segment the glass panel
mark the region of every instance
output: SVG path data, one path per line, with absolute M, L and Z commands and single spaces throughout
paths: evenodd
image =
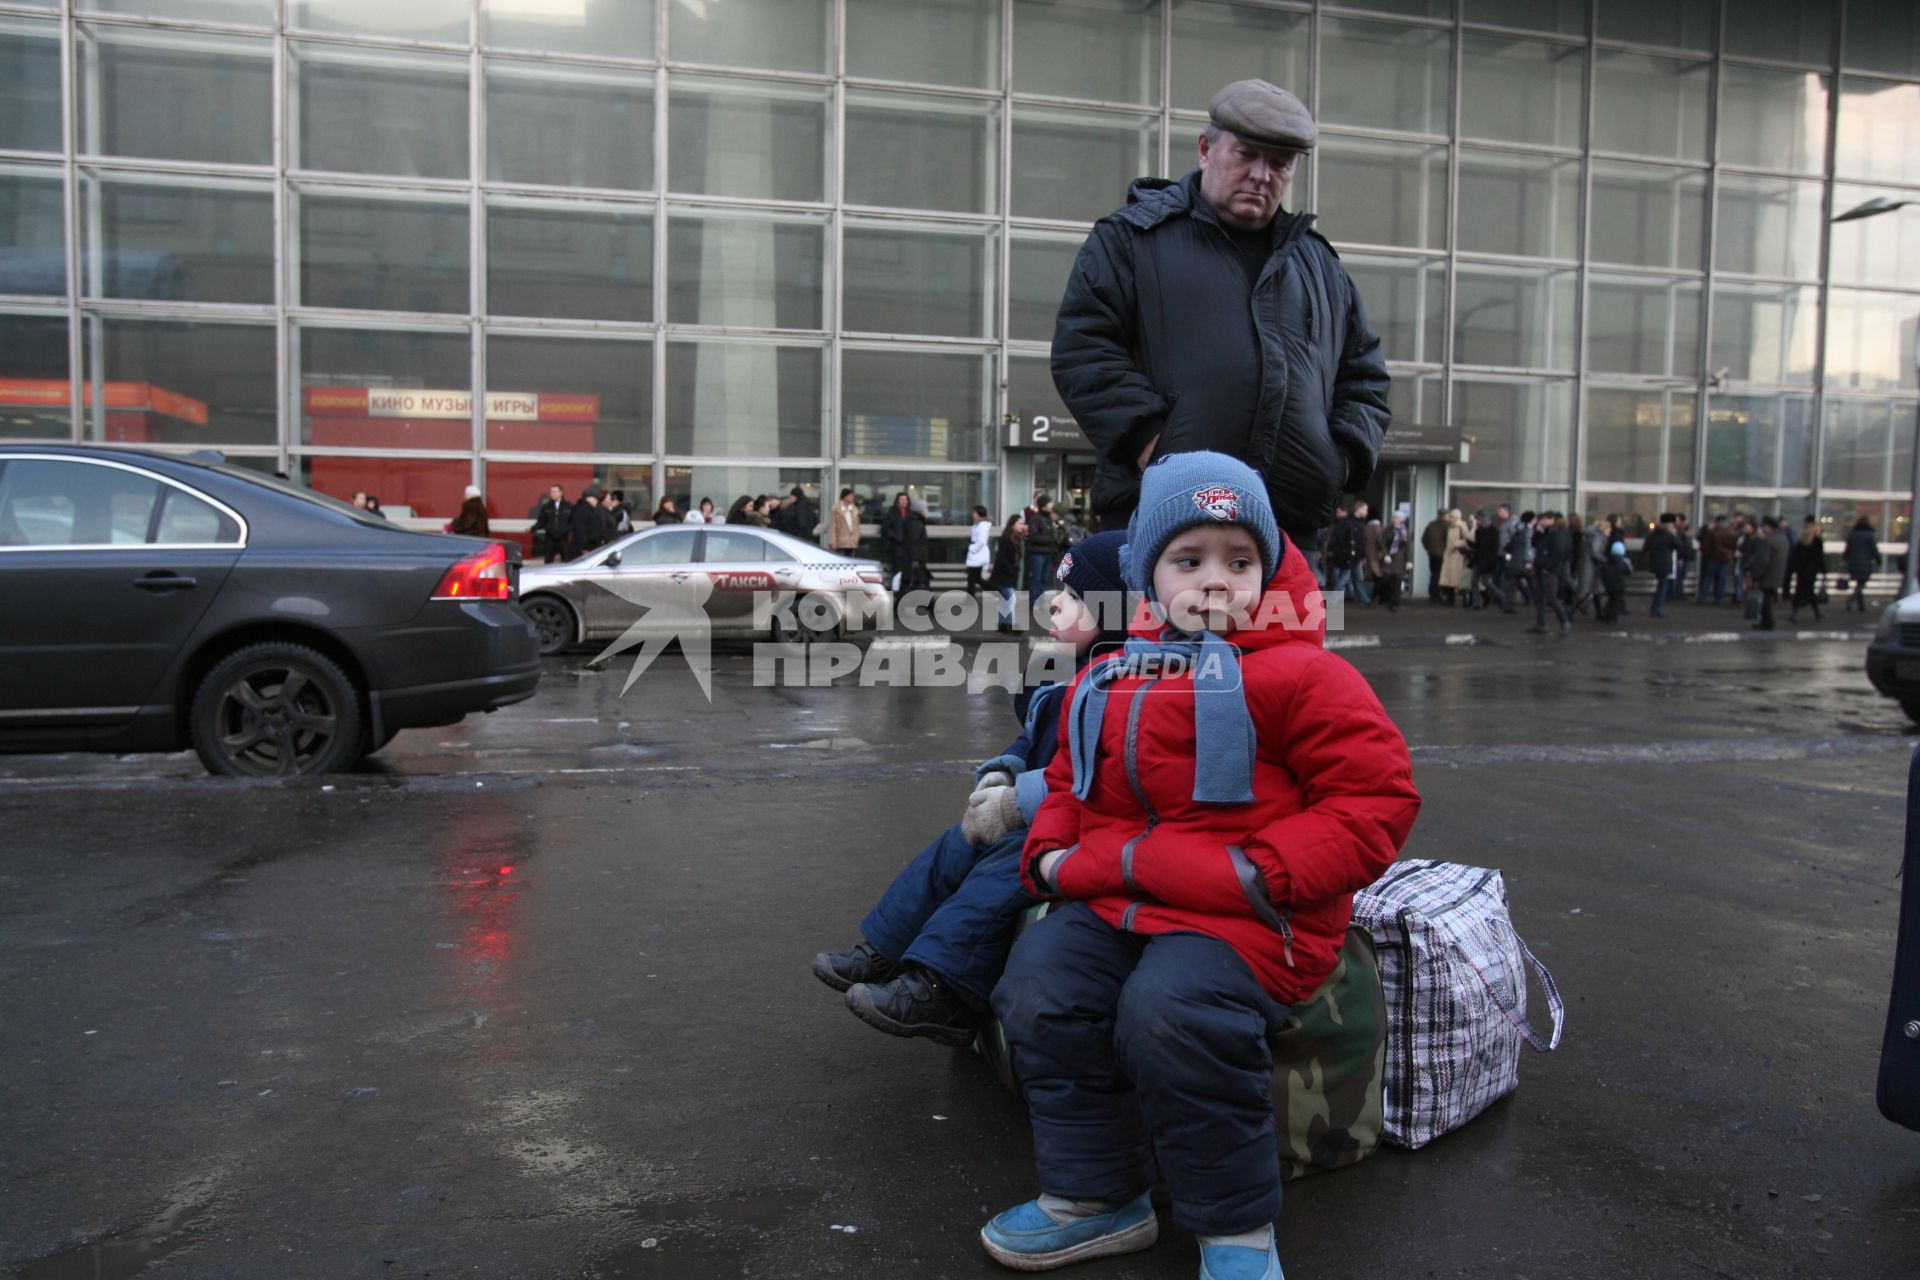
M 100 297 L 270 304 L 274 302 L 273 197 L 269 184 L 211 179 L 187 182 L 87 173 L 81 183 L 89 231 L 100 238 L 90 246 L 83 287 L 88 297 Z
M 1709 64 L 1603 50 L 1597 51 L 1593 148 L 1663 158 L 1702 160 L 1707 159 L 1707 119 L 1709 104 Z
M 1323 136 L 1313 162 L 1316 169 L 1315 207 L 1321 219 L 1316 229 L 1340 244 L 1355 243 L 1438 249 L 1446 247 L 1448 149 L 1441 145 Z
M 1819 0 L 1742 0 L 1736 20 L 1725 22 L 1723 34 L 1723 51 L 1729 55 L 1811 63 L 1823 66 L 1831 61 L 1832 33 L 1832 6 Z
M 80 24 L 77 55 L 81 89 L 76 107 L 79 148 L 82 153 L 186 161 L 266 165 L 273 162 L 272 41 L 265 39 L 167 33 Z
M 1452 421 L 1474 440 L 1469 463 L 1452 468 L 1454 478 L 1471 481 L 1492 480 L 1525 483 L 1564 484 L 1568 473 L 1568 455 L 1573 402 L 1573 383 L 1535 379 L 1493 379 L 1456 378 Z
M 1708 485 L 1803 486 L 1810 482 L 1812 443 L 1812 398 L 1799 395 L 1740 395 L 1712 393 L 1709 400 L 1705 479 Z
M 296 339 L 302 392 L 302 441 L 312 446 L 359 449 L 406 448 L 472 451 L 470 345 L 466 331 L 350 330 L 299 326 Z M 458 485 L 448 514 L 458 510 Z
M 1584 476 L 1587 481 L 1622 483 L 1661 483 L 1664 479 L 1662 472 L 1667 453 L 1665 440 L 1670 393 L 1660 388 L 1597 387 L 1588 388 L 1583 434 L 1585 455 Z
M 482 40 L 490 44 L 557 52 L 642 59 L 654 56 L 655 0 L 566 0 L 562 3 L 530 3 L 526 0 L 482 0 Z M 569 69 L 578 75 L 583 69 L 576 67 Z
M 277 442 L 275 331 L 271 325 L 158 322 L 111 317 L 90 319 L 84 326 L 90 369 L 104 370 L 104 386 L 88 387 L 89 411 L 86 438 L 112 443 L 143 444 L 272 445 Z
M 1444 391 L 1441 374 L 1390 368 L 1389 409 L 1395 423 L 1437 424 L 1444 421 Z
M 1736 381 L 1812 385 L 1819 291 L 1811 287 L 1723 284 L 1715 285 L 1708 371 Z
M 978 354 L 846 349 L 842 353 L 843 451 L 846 456 L 918 458 L 946 462 L 984 462 L 992 456 L 993 440 L 989 437 L 991 360 Z
M 1860 519 L 1867 519 L 1869 530 L 1878 531 L 1888 528 L 1888 504 L 1870 499 L 1848 498 L 1825 498 L 1820 504 L 1820 516 L 1825 541 L 1829 544 L 1829 555 L 1839 548 L 1830 544 L 1843 544 L 1849 533 Z M 1906 504 L 1898 504 L 1900 518 L 1904 520 Z M 1835 567 L 1840 567 L 1838 561 L 1831 561 Z
M 65 440 L 71 437 L 71 400 L 68 321 L 65 316 L 0 314 L 0 440 Z
M 653 362 L 651 341 L 641 340 L 493 334 L 486 341 L 488 385 L 486 445 L 491 452 L 648 453 L 653 452 L 652 413 Z
M 1704 234 L 1707 179 L 1701 171 L 1596 159 L 1592 165 L 1592 207 L 1589 252 L 1593 260 L 1652 267 L 1697 270 L 1704 266 Z
M 1009 337 L 1016 340 L 1051 341 L 1060 304 L 1082 242 L 1080 237 L 1015 232 L 1013 236 L 1009 277 Z
M 1899 213 L 1851 221 L 1833 227 L 1829 233 L 1829 270 L 1833 283 L 1920 288 L 1920 215 L 1911 209 Z M 1879 188 L 1835 184 L 1833 206 L 1836 213 L 1851 210 L 1874 196 L 1888 194 Z
M 1323 18 L 1321 24 L 1322 85 L 1319 121 L 1436 134 L 1448 133 L 1451 83 L 1451 34 L 1442 30 L 1395 26 L 1342 19 Z
M 1824 166 L 1828 115 L 1828 78 L 1815 73 L 1778 71 L 1727 64 L 1722 66 L 1722 96 L 1719 133 L 1720 160 L 1724 163 L 1819 175 Z
M 209 504 L 180 490 L 168 488 L 163 493 L 163 507 L 152 541 L 157 544 L 237 543 L 239 539 L 239 524 Z
M 1574 361 L 1573 335 L 1577 273 L 1462 263 L 1456 271 L 1455 360 L 1460 363 L 1515 367 L 1572 369 Z
M 471 463 L 467 457 L 442 459 L 381 457 L 328 456 L 301 459 L 296 465 L 299 482 L 317 492 L 348 502 L 361 493 L 373 500 L 376 510 L 390 520 L 422 519 L 428 529 L 436 532 L 458 512 L 463 502 L 464 487 L 471 483 Z M 489 500 L 489 515 L 511 515 L 514 509 Z
M 667 351 L 666 449 L 669 453 L 745 457 L 816 456 L 823 454 L 824 395 L 826 352 L 817 347 L 716 340 L 670 342 Z
M 716 563 L 764 562 L 767 558 L 767 540 L 753 534 L 728 530 L 724 528 L 707 532 L 704 547 L 704 562 Z
M 296 192 L 298 224 L 298 305 L 405 311 L 468 313 L 471 308 L 469 296 L 468 206 L 464 198 L 405 198 Z
M 1588 323 L 1586 330 L 1586 364 L 1597 372 L 1695 378 L 1699 375 L 1699 280 L 1653 280 L 1639 276 L 1596 276 L 1588 280 Z
M 826 218 L 815 215 L 778 215 L 754 212 L 699 212 L 675 208 L 669 212 L 668 247 L 668 322 L 751 328 L 822 329 Z
M 855 490 L 861 504 L 863 523 L 877 523 L 899 493 L 907 493 L 910 499 L 926 502 L 929 525 L 969 526 L 972 506 L 987 504 L 993 472 L 919 472 L 908 470 L 850 470 L 842 472 L 842 484 Z M 934 547 L 931 558 L 940 563 L 940 549 Z M 863 553 L 877 554 L 877 548 L 862 547 Z
M 1459 246 L 1462 250 L 1540 257 L 1577 258 L 1580 202 L 1580 164 L 1579 160 L 1461 149 L 1459 174 L 1462 215 L 1459 221 Z
M 845 110 L 846 146 L 844 200 L 852 204 L 983 213 L 997 212 L 999 117 L 998 102 L 848 89 Z
M 52 20 L 0 17 L 0 148 L 62 152 L 59 24 Z
M 826 198 L 826 147 L 831 90 L 813 85 L 781 85 L 773 82 L 676 76 L 672 82 L 670 97 L 669 181 L 674 191 L 736 197 L 818 202 Z
M 65 223 L 62 170 L 54 165 L 0 164 L 0 294 L 64 296 L 66 292 Z
M 69 461 L 18 460 L 8 467 L 6 504 L 0 511 L 0 544 L 18 546 L 80 546 L 143 545 L 162 485 L 148 477 L 116 468 Z
M 346 49 L 324 44 L 293 44 L 290 64 L 297 80 L 298 149 L 294 166 L 301 169 L 439 178 L 468 177 L 468 61 L 459 56 Z
M 1007 374 L 1007 411 L 1023 417 L 1039 414 L 1062 419 L 1071 419 L 1071 415 L 1060 398 L 1051 375 L 1049 358 L 1043 355 L 1010 357 Z
M 996 228 L 952 228 L 931 231 L 849 220 L 844 227 L 842 330 L 982 338 L 995 336 L 998 268 Z
M 1463 15 L 1466 21 L 1584 36 L 1587 30 L 1587 5 L 1584 0 L 1465 0 Z
M 1920 359 L 1920 348 L 1916 347 L 1916 330 L 1920 330 L 1920 296 L 1835 289 L 1829 293 L 1826 368 L 1826 387 L 1869 390 L 1914 389 L 1916 385 L 1915 359 Z
M 287 0 L 288 25 L 323 31 L 344 32 L 399 39 L 415 39 L 464 44 L 469 41 L 469 12 L 472 0 L 411 0 L 401 5 L 388 0 Z
M 1112 114 L 1016 106 L 1013 115 L 1010 204 L 1012 216 L 1091 222 L 1124 205 L 1128 185 L 1139 176 L 1155 174 L 1159 168 L 1160 134 L 1158 116 L 1117 116 Z
M 1834 169 L 1840 176 L 1920 184 L 1920 84 L 1899 84 L 1843 76 Z
M 1810 279 L 1818 279 L 1821 232 L 1822 194 L 1821 183 L 1722 173 L 1719 188 L 1719 215 L 1716 236 L 1716 266 L 1719 271 Z
M 724 4 L 668 4 L 668 55 L 676 61 L 819 73 L 829 70 L 830 0 L 729 0 Z
M 608 493 L 621 491 L 636 523 L 645 522 L 655 508 L 651 463 L 540 462 L 486 462 L 485 489 L 490 512 L 497 517 L 533 519 L 550 486 L 558 483 L 570 501 L 591 484 Z M 531 549 L 529 536 L 523 550 Z
M 1895 439 L 1912 434 L 1912 404 L 1898 404 L 1884 400 L 1832 396 L 1826 400 L 1822 471 L 1822 487 L 1833 489 L 1889 490 L 1906 479 L 1905 474 L 1891 469 Z
M 487 309 L 490 314 L 642 322 L 653 321 L 653 218 L 650 208 L 624 205 L 519 201 L 495 198 L 488 201 L 488 252 Z
M 1594 491 L 1586 493 L 1582 503 L 1590 523 L 1603 515 L 1614 519 L 1617 534 L 1629 539 L 1642 538 L 1652 531 L 1660 515 L 1678 509 L 1683 510 L 1690 504 L 1690 495 L 1653 493 Z
M 76 7 L 90 10 L 197 21 L 273 26 L 277 19 L 275 0 L 83 0 Z
M 1215 93 L 1224 85 L 1245 78 L 1259 78 L 1288 89 L 1310 103 L 1310 23 L 1307 15 L 1212 0 L 1174 0 L 1171 105 L 1176 109 L 1206 111 Z
M 1452 0 L 1347 0 L 1341 7 L 1413 17 L 1423 17 L 1440 19 L 1451 18 L 1454 12 Z
M 1381 340 L 1385 359 L 1433 363 L 1441 361 L 1445 322 L 1445 262 L 1348 254 L 1342 260 L 1362 299 L 1367 318 Z
M 1461 132 L 1466 136 L 1523 143 L 1577 147 L 1581 144 L 1585 89 L 1585 47 L 1523 40 L 1500 36 L 1467 34 L 1463 47 Z
M 1714 9 L 1713 0 L 1606 0 L 1600 6 L 1596 35 L 1604 39 L 1703 51 L 1710 50 L 1712 43 Z
M 816 467 L 780 467 L 753 464 L 697 461 L 689 464 L 674 464 L 666 467 L 666 493 L 675 499 L 677 511 L 698 510 L 703 501 L 712 503 L 714 523 L 724 523 L 733 503 L 742 499 L 780 501 L 780 495 L 788 495 L 795 486 L 801 488 L 818 511 L 822 511 L 823 473 Z
M 600 72 L 580 66 L 487 59 L 484 72 L 487 118 L 488 179 L 493 181 L 634 190 L 651 190 L 654 180 L 654 76 L 646 72 Z
M 1161 96 L 1161 0 L 1013 0 L 1013 90 L 1017 92 L 1131 103 L 1157 103 Z
M 1700 282 L 1592 275 L 1589 279 L 1589 307 L 1587 337 L 1588 369 L 1598 372 L 1698 378 L 1702 286 Z
M 1849 0 L 1842 62 L 1845 67 L 1920 79 L 1920 11 L 1908 0 Z
M 847 0 L 845 21 L 846 67 L 849 76 L 995 89 L 1001 86 L 1000 4 L 981 5 L 971 0 L 922 0 L 914 4 L 901 4 L 896 0 Z

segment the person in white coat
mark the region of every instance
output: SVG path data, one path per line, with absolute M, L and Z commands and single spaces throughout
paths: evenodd
M 993 526 L 985 505 L 975 505 L 972 509 L 973 520 L 965 563 L 967 571 L 967 591 L 975 596 L 984 590 L 986 573 L 992 562 L 992 550 Z

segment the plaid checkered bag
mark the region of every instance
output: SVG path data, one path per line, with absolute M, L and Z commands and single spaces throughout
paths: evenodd
M 1366 929 L 1375 942 L 1388 1013 L 1384 1137 L 1396 1145 L 1415 1149 L 1464 1124 L 1517 1087 L 1519 1054 L 1524 1043 L 1543 1053 L 1559 1047 L 1565 1008 L 1552 978 L 1513 928 L 1500 871 L 1428 860 L 1403 860 L 1354 898 L 1354 923 Z M 1552 1037 L 1543 1037 L 1526 1019 L 1527 965 L 1538 975 L 1552 1019 Z

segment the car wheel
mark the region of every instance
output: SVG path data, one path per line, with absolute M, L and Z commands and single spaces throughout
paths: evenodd
M 202 680 L 191 708 L 191 737 L 195 750 L 210 773 L 228 776 L 289 776 L 336 772 L 351 768 L 364 749 L 360 691 L 336 663 L 315 649 L 293 643 L 269 642 L 245 647 L 222 659 Z
M 562 601 L 549 596 L 540 596 L 523 602 L 523 607 L 536 628 L 539 650 L 542 656 L 557 654 L 575 642 L 578 634 L 577 623 L 572 609 Z

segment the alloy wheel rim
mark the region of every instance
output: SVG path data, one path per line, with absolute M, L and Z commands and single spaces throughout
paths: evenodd
M 529 607 L 528 613 L 536 628 L 542 647 L 547 648 L 561 643 L 566 637 L 566 623 L 559 606 L 544 602 L 537 602 Z
M 247 669 L 235 677 L 222 696 L 216 724 L 222 753 L 242 773 L 265 776 L 287 776 L 299 773 L 326 752 L 338 730 L 337 710 L 324 688 L 302 668 L 281 664 L 268 664 Z

